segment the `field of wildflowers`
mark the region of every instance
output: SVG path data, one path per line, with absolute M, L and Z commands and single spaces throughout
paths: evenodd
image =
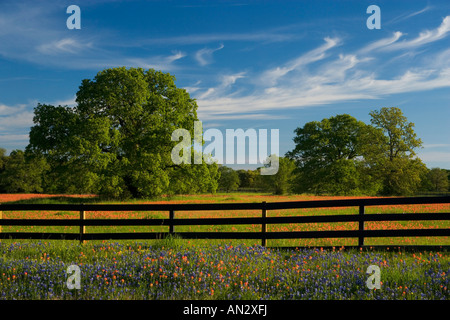
M 145 242 L 129 241 L 112 242 L 104 241 L 94 241 L 81 244 L 74 241 L 49 241 L 1 240 L 0 245 L 0 300 L 72 300 L 76 299 L 89 300 L 135 299 L 144 300 L 205 300 L 265 299 L 288 300 L 409 300 L 449 300 L 449 290 L 450 255 L 448 251 L 402 251 L 393 246 L 388 250 L 343 250 L 342 245 L 353 245 L 352 240 L 323 239 L 319 240 L 291 240 L 283 242 L 269 242 L 268 245 L 288 245 L 319 246 L 315 248 L 293 249 L 264 248 L 250 241 L 187 241 L 180 238 Z M 158 202 L 217 202 L 284 201 L 318 199 L 316 197 L 253 195 L 235 195 L 181 196 L 174 199 L 163 199 Z M 369 207 L 367 213 L 390 212 L 449 212 L 450 205 Z M 270 225 L 267 231 L 312 230 L 332 230 L 357 228 L 349 223 L 294 225 Z M 3 218 L 76 218 L 78 213 L 64 212 L 3 212 Z M 439 239 L 417 238 L 374 239 L 370 244 L 438 244 L 450 244 L 449 239 L 443 237 Z M 167 213 L 131 212 L 100 212 L 91 214 L 90 218 L 143 218 L 162 217 Z M 368 224 L 366 228 L 412 228 L 435 227 L 426 221 Z M 81 289 L 67 289 L 67 268 L 71 265 L 78 265 L 81 271 Z M 286 215 L 337 214 L 337 209 L 271 211 L 270 215 Z M 366 271 L 370 265 L 380 266 L 381 289 L 369 289 L 366 284 L 369 275 Z M 256 226 L 196 226 L 196 231 L 255 231 Z M 180 212 L 178 217 L 242 216 L 242 212 Z M 4 231 L 72 232 L 62 227 L 4 227 Z M 53 201 L 50 196 L 42 196 L 38 199 L 33 199 L 33 195 L 21 195 L 16 199 L 10 194 L 0 198 L 0 202 L 13 201 Z M 120 227 L 120 232 L 167 231 L 163 229 L 136 227 Z M 88 227 L 86 232 L 111 232 L 112 227 Z M 356 208 L 339 208 L 340 214 L 353 214 Z M 174 231 L 188 231 L 190 227 L 179 226 Z M 448 222 L 437 222 L 436 227 L 448 227 Z M 261 212 L 245 212 L 246 216 L 259 215 Z M 336 246 L 332 249 L 321 249 L 320 246 Z M 78 232 L 78 228 L 73 226 L 73 232 Z
M 184 246 L 176 241 L 162 243 L 158 246 L 149 246 L 143 243 L 66 244 L 55 242 L 0 243 L 0 299 L 24 299 L 28 300 L 69 299 L 97 300 L 104 299 L 161 299 L 165 300 L 230 299 L 265 299 L 288 300 L 301 299 L 338 300 L 385 299 L 394 300 L 415 299 L 434 300 L 449 299 L 449 289 L 450 256 L 445 252 L 398 252 L 394 250 L 385 252 L 332 249 L 308 249 L 284 250 L 240 245 Z M 70 289 L 66 285 L 68 277 L 67 268 L 71 264 L 79 265 L 81 272 L 81 289 Z M 366 284 L 369 275 L 365 273 L 369 265 L 380 266 L 381 289 L 369 289 Z

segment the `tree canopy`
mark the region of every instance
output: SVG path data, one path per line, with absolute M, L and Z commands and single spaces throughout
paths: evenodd
M 343 114 L 318 121 L 309 122 L 295 130 L 296 135 L 293 139 L 295 143 L 295 148 L 286 154 L 287 157 L 297 162 L 297 175 L 295 185 L 295 191 L 299 193 L 313 193 L 350 194 L 359 192 L 358 177 L 356 170 L 356 166 L 358 159 L 362 154 L 362 150 L 361 137 L 367 130 L 364 123 L 347 114 Z
M 171 133 L 178 128 L 183 128 L 193 133 L 194 122 L 197 118 L 197 105 L 186 90 L 176 87 L 174 76 L 153 69 L 129 68 L 122 67 L 103 70 L 92 79 L 84 79 L 76 95 L 76 107 L 44 105 L 40 104 L 35 108 L 34 124 L 30 132 L 30 143 L 26 150 L 31 153 L 44 155 L 52 169 L 48 176 L 52 176 L 54 190 L 86 192 L 93 192 L 112 197 L 153 197 L 164 193 L 214 191 L 217 187 L 217 166 L 213 164 L 200 164 L 193 166 L 173 164 L 170 154 L 175 142 L 171 141 Z
M 449 190 L 450 183 L 449 182 L 450 176 L 450 172 L 448 172 L 448 170 L 437 168 L 433 168 L 429 170 L 428 170 L 425 184 L 425 188 L 427 191 L 438 192 L 445 192 Z
M 287 157 L 278 157 L 278 170 L 275 174 L 271 175 L 261 175 L 260 177 L 262 189 L 266 191 L 270 191 L 274 194 L 278 195 L 282 195 L 293 191 L 294 177 L 293 173 L 295 169 L 295 162 Z M 275 154 L 271 157 L 276 156 Z M 269 164 L 266 165 L 268 168 Z
M 382 182 L 381 194 L 388 195 L 410 195 L 415 193 L 419 188 L 424 175 L 426 174 L 426 167 L 416 155 L 415 149 L 422 147 L 422 141 L 419 139 L 414 131 L 414 123 L 408 121 L 399 108 L 393 107 L 389 108 L 384 107 L 378 111 L 371 111 L 371 124 L 377 129 L 381 130 L 384 135 L 370 135 L 369 138 L 373 143 L 367 145 L 366 149 L 365 160 L 372 169 L 374 173 Z
M 219 169 L 220 176 L 219 181 L 219 189 L 220 189 L 227 192 L 234 191 L 238 189 L 240 182 L 239 176 L 238 172 L 231 168 L 226 166 L 220 166 Z
M 0 190 L 7 193 L 39 193 L 43 191 L 43 180 L 44 174 L 48 168 L 45 160 L 41 157 L 28 157 L 23 150 L 15 150 L 11 152 L 9 156 L 5 156 L 3 151 L 0 148 Z
M 305 192 L 320 194 L 333 194 L 342 195 L 361 194 L 374 195 L 378 194 L 389 195 L 409 195 L 414 193 L 420 188 L 421 182 L 426 171 L 426 167 L 416 155 L 415 150 L 421 146 L 421 140 L 417 138 L 413 123 L 409 122 L 400 109 L 393 107 L 370 112 L 371 124 L 367 125 L 346 114 L 334 116 L 319 122 L 315 121 L 309 122 L 295 130 L 296 135 L 294 138 L 295 148 L 285 155 L 294 160 L 297 164 L 295 190 L 300 193 Z

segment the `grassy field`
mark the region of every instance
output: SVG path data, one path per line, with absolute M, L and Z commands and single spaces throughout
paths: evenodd
M 368 244 L 388 244 L 393 246 L 383 251 L 373 250 L 342 249 L 342 245 L 357 244 L 349 240 L 323 239 L 316 242 L 296 240 L 281 242 L 269 241 L 267 245 L 317 245 L 317 248 L 289 249 L 264 248 L 250 241 L 197 241 L 173 238 L 155 241 L 90 241 L 84 244 L 73 241 L 4 240 L 0 242 L 0 299 L 50 300 L 83 299 L 87 300 L 110 299 L 175 299 L 179 300 L 202 299 L 274 299 L 281 300 L 314 299 L 326 300 L 381 299 L 395 300 L 412 299 L 449 300 L 450 253 L 444 250 L 424 251 L 400 251 L 395 245 L 424 244 L 450 245 L 448 237 L 439 239 L 417 238 L 367 239 Z M 218 195 L 179 196 L 169 199 L 160 199 L 152 201 L 160 203 L 243 202 L 310 200 L 320 198 L 305 196 L 276 196 L 260 194 L 216 194 Z M 36 203 L 87 202 L 98 202 L 94 197 L 56 197 L 41 195 L 37 198 L 31 195 L 7 195 L 0 198 L 1 202 L 14 201 Z M 381 212 L 449 212 L 449 205 L 428 205 L 424 206 L 396 206 L 367 208 L 369 215 Z M 324 225 L 270 225 L 268 231 L 283 230 L 336 230 L 356 228 L 352 223 L 335 223 Z M 3 212 L 3 218 L 77 218 L 79 214 L 68 212 Z M 358 208 L 342 208 L 338 210 L 326 209 L 269 211 L 269 215 L 355 214 Z M 434 227 L 449 228 L 448 222 L 440 222 L 429 225 L 425 221 L 367 224 L 368 228 L 385 228 L 389 229 Z M 166 217 L 168 213 L 130 212 L 87 213 L 89 218 L 139 218 Z M 205 226 L 192 228 L 179 226 L 174 231 L 200 230 L 205 231 L 256 231 L 257 226 Z M 177 217 L 253 216 L 261 212 L 231 212 L 191 212 L 177 213 Z M 111 227 L 88 227 L 86 232 L 125 232 L 166 231 L 167 227 L 158 229 L 150 227 L 122 227 L 115 229 Z M 3 231 L 79 232 L 77 227 L 4 227 Z M 67 269 L 71 265 L 78 265 L 81 271 L 81 289 L 68 289 L 66 283 L 69 276 Z M 370 275 L 366 273 L 370 265 L 379 266 L 381 289 L 369 289 L 366 283 Z M 323 249 L 319 246 L 336 246 L 332 249 Z

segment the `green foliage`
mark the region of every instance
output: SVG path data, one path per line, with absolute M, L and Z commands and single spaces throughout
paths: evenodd
M 363 146 L 361 143 L 363 134 L 367 131 L 366 126 L 363 122 L 357 120 L 349 115 L 345 114 L 336 116 L 328 119 L 324 119 L 320 122 L 315 121 L 306 123 L 304 127 L 295 129 L 296 136 L 294 137 L 295 147 L 292 151 L 287 153 L 286 156 L 296 161 L 297 165 L 297 175 L 294 190 L 299 193 L 332 194 L 346 195 L 358 193 L 366 187 L 359 184 L 358 159 L 362 154 Z
M 239 187 L 240 182 L 238 173 L 236 171 L 229 167 L 223 166 L 219 166 L 218 171 L 220 175 L 220 176 L 218 183 L 218 188 L 227 192 L 235 190 Z
M 277 195 L 282 195 L 288 193 L 292 191 L 292 186 L 294 175 L 293 173 L 295 169 L 295 162 L 289 158 L 283 157 L 278 157 L 278 165 L 279 165 L 277 173 L 273 175 L 261 175 L 260 177 L 262 184 L 262 186 L 265 191 L 269 191 Z
M 6 190 L 5 186 L 4 186 L 1 178 L 3 173 L 5 169 L 6 155 L 6 149 L 2 148 L 0 148 L 0 193 L 2 193 L 6 192 Z
M 315 121 L 306 123 L 304 127 L 295 129 L 295 149 L 285 155 L 297 162 L 295 189 L 298 193 L 330 194 L 337 195 L 357 195 L 361 194 L 372 195 L 411 195 L 418 191 L 427 169 L 420 159 L 416 157 L 415 149 L 421 146 L 421 141 L 413 130 L 414 124 L 408 121 L 399 108 L 383 108 L 379 111 L 371 111 L 371 125 L 367 125 L 346 114 L 324 119 L 320 122 Z
M 8 193 L 38 193 L 43 191 L 42 182 L 43 173 L 47 170 L 48 167 L 44 158 L 40 157 L 32 157 L 28 156 L 21 150 L 15 150 L 10 153 L 10 155 L 2 160 L 4 168 L 0 173 L 0 189 Z
M 50 183 L 47 179 L 47 190 L 62 192 L 97 193 L 109 198 L 154 197 L 165 193 L 190 192 L 214 192 L 217 187 L 217 165 L 213 164 L 194 165 L 190 166 L 174 165 L 171 159 L 171 151 L 175 144 L 170 138 L 174 129 L 183 128 L 193 134 L 194 122 L 197 118 L 197 104 L 184 89 L 177 88 L 172 75 L 151 69 L 146 71 L 140 68 L 121 68 L 105 69 L 98 73 L 93 80 L 83 80 L 76 97 L 77 106 L 73 108 L 38 104 L 35 110 L 34 125 L 30 132 L 30 143 L 27 149 L 31 153 L 44 155 L 52 169 L 49 175 Z
M 411 158 L 416 155 L 414 149 L 421 147 L 422 143 L 421 139 L 418 139 L 416 134 L 414 131 L 414 123 L 408 122 L 407 119 L 399 108 L 392 107 L 388 108 L 384 107 L 379 111 L 373 111 L 370 113 L 371 117 L 371 122 L 374 127 L 382 130 L 385 136 L 385 144 L 377 146 L 380 147 L 377 151 L 382 151 L 385 157 L 392 161 L 395 158 L 403 157 L 406 158 Z
M 170 183 L 168 193 L 169 195 L 178 194 L 196 194 L 206 192 L 211 193 L 215 193 L 219 186 L 219 178 L 220 176 L 218 164 L 207 165 L 203 160 L 201 164 L 181 164 L 178 166 L 179 170 L 174 170 L 170 177 Z M 192 158 L 194 158 L 194 151 L 192 148 Z
M 383 183 L 383 188 L 380 194 L 387 195 L 410 196 L 417 192 L 421 184 L 422 175 L 426 172 L 426 166 L 422 163 L 420 159 L 415 159 L 395 158 L 391 161 L 385 161 L 384 166 L 373 169 L 380 171 L 377 173 L 384 176 Z
M 433 168 L 429 170 L 428 169 L 424 183 L 424 188 L 426 191 L 439 192 L 447 192 L 449 189 L 449 183 L 448 174 L 447 170 L 438 168 Z
M 400 108 L 383 108 L 379 111 L 373 111 L 369 114 L 372 116 L 371 122 L 374 127 L 382 132 L 384 136 L 379 136 L 377 131 L 372 131 L 368 138 L 377 143 L 372 143 L 367 149 L 370 151 L 365 154 L 365 160 L 371 168 L 375 176 L 382 180 L 382 185 L 381 194 L 386 195 L 411 195 L 419 190 L 423 176 L 426 171 L 426 167 L 419 158 L 416 157 L 415 149 L 421 147 L 422 141 L 417 136 L 413 129 L 415 124 L 407 121 Z M 377 132 L 376 137 L 372 134 Z
M 6 149 L 2 148 L 0 148 L 0 170 L 3 170 L 4 162 L 5 157 L 6 159 Z
M 258 170 L 249 170 L 239 169 L 241 170 L 237 170 L 239 177 L 240 182 L 239 187 L 242 188 L 255 188 L 257 183 L 257 180 L 259 176 L 260 175 Z

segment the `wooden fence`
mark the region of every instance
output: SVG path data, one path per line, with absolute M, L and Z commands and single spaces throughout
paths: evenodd
M 450 203 L 450 196 L 441 197 L 405 197 L 327 200 L 309 201 L 244 203 L 176 204 L 7 204 L 0 204 L 0 239 L 59 239 L 84 241 L 89 240 L 159 239 L 163 239 L 169 235 L 178 235 L 183 239 L 260 239 L 262 245 L 266 246 L 267 239 L 333 238 L 358 238 L 358 247 L 364 246 L 364 239 L 375 237 L 419 237 L 428 236 L 433 237 L 450 236 L 450 228 L 412 229 L 384 230 L 368 230 L 363 227 L 366 221 L 408 221 L 431 220 L 450 220 L 450 212 L 440 213 L 403 213 L 365 214 L 365 208 L 369 206 L 377 206 Z M 266 225 L 273 224 L 330 223 L 332 222 L 358 222 L 358 230 L 269 232 Z M 86 213 L 95 211 L 162 211 L 169 212 L 169 219 L 86 219 Z M 267 216 L 267 211 L 274 210 L 309 208 L 337 208 L 354 207 L 360 210 L 355 214 L 295 216 L 283 216 L 271 217 Z M 2 211 L 74 211 L 79 212 L 79 219 L 2 219 Z M 261 225 L 261 232 L 174 232 L 174 227 L 184 225 L 242 225 L 244 224 Z M 176 211 L 212 211 L 243 210 L 261 210 L 261 217 L 213 218 L 175 218 Z M 134 226 L 168 226 L 168 232 L 111 233 L 86 233 L 86 226 Z M 1 232 L 1 226 L 79 226 L 79 233 Z

